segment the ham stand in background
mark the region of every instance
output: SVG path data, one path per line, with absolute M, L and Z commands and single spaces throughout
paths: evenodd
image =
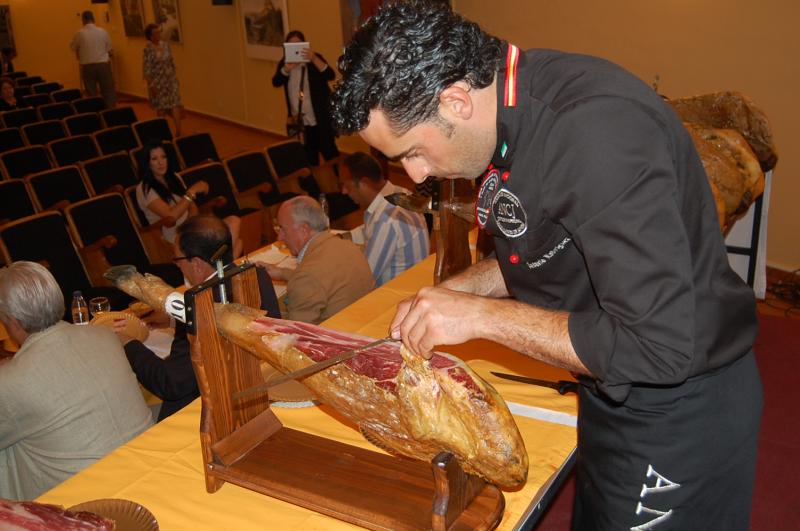
M 223 279 L 214 278 L 185 292 L 186 314 L 193 364 L 201 392 L 202 408 L 200 432 L 207 492 L 214 493 L 227 482 L 367 528 L 402 530 L 432 529 L 438 531 L 494 529 L 502 519 L 505 501 L 501 490 L 477 477 L 465 474 L 451 454 L 441 453 L 429 463 L 374 452 L 285 427 L 271 410 L 268 393 L 233 401 L 232 394 L 263 382 L 259 359 L 221 336 L 217 328 L 214 312 L 213 288 L 224 282 L 229 286 L 228 299 L 255 308 L 260 306 L 257 276 L 251 264 L 228 269 Z

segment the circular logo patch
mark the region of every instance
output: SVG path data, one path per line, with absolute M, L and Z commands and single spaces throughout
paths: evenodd
M 481 228 L 485 228 L 487 222 L 491 211 L 491 207 L 493 199 L 497 191 L 499 183 L 499 171 L 493 168 L 486 176 L 479 190 L 476 206 L 476 216 L 478 224 Z
M 521 236 L 527 229 L 527 215 L 516 195 L 505 189 L 501 189 L 494 197 L 492 204 L 492 213 L 500 231 L 505 235 L 512 238 Z

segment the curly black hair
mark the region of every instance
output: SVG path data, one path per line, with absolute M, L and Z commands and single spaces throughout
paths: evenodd
M 370 110 L 379 109 L 385 113 L 394 132 L 402 134 L 418 124 L 438 117 L 439 95 L 446 88 L 461 79 L 476 88 L 484 88 L 490 85 L 502 63 L 504 46 L 501 40 L 484 32 L 478 25 L 453 12 L 447 4 L 422 0 L 403 0 L 387 3 L 357 31 L 338 64 L 342 76 L 332 96 L 332 118 L 335 128 L 343 133 L 352 134 L 368 126 Z

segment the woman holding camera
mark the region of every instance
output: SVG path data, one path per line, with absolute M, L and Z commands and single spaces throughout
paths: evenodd
M 272 79 L 273 86 L 284 88 L 289 118 L 295 117 L 303 127 L 302 139 L 311 165 L 318 165 L 320 153 L 328 161 L 340 155 L 335 142 L 335 133 L 331 124 L 329 103 L 330 91 L 328 83 L 334 79 L 335 73 L 322 56 L 309 47 L 302 51 L 303 62 L 286 62 L 285 56 L 279 63 Z M 307 42 L 301 31 L 292 31 L 287 34 L 285 43 Z

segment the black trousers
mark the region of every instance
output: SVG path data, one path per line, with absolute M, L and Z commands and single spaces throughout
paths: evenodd
M 304 131 L 304 145 L 310 165 L 316 166 L 320 164 L 319 155 L 321 154 L 323 158 L 327 161 L 332 159 L 339 155 L 339 152 L 335 142 L 335 136 L 332 129 L 323 125 L 318 125 L 314 126 L 305 126 Z
M 677 387 L 663 388 L 634 387 L 625 404 L 612 404 L 585 388 L 580 390 L 580 416 L 578 426 L 577 490 L 573 518 L 573 530 L 611 529 L 652 530 L 747 530 L 749 525 L 759 426 L 763 402 L 762 388 L 754 354 L 751 353 L 710 375 L 696 377 Z

